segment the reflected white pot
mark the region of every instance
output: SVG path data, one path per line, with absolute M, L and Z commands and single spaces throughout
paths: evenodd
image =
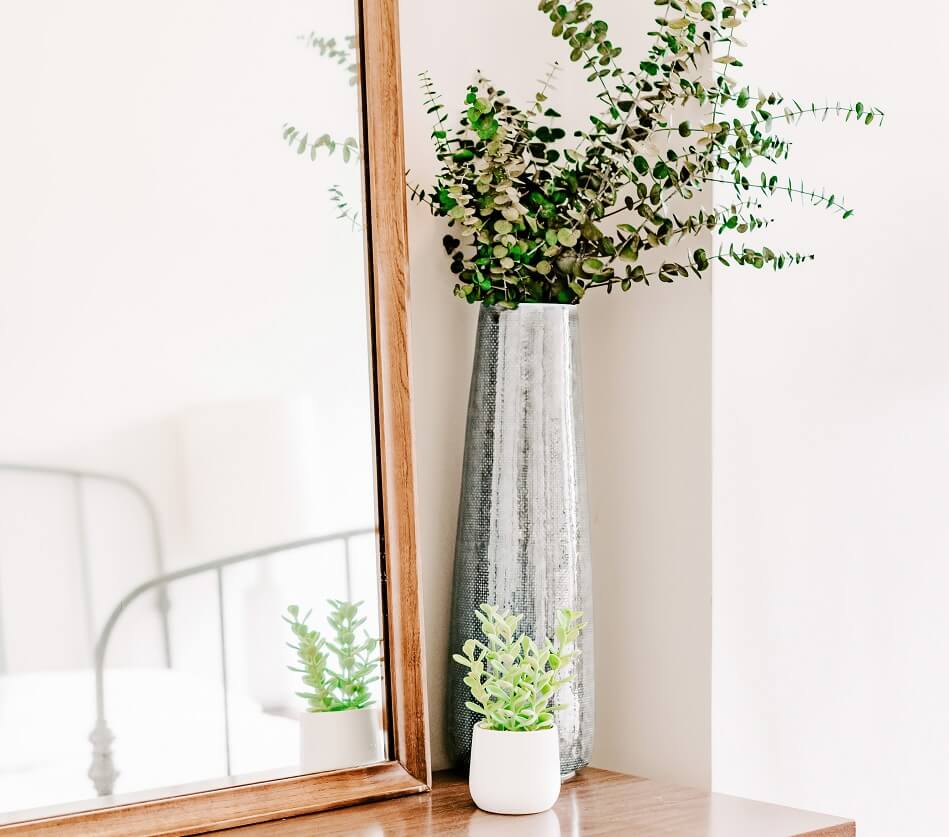
M 323 772 L 378 762 L 382 760 L 379 707 L 372 706 L 367 708 L 332 712 L 305 712 L 301 718 L 300 757 L 301 770 L 305 773 Z
M 474 803 L 484 811 L 501 814 L 531 814 L 543 812 L 552 807 L 558 798 L 561 786 L 558 728 L 529 732 L 513 732 L 489 730 L 476 723 L 473 730 L 469 780 L 469 790 Z
M 500 832 L 505 837 L 561 837 L 565 835 L 579 833 L 561 827 L 557 812 L 550 810 L 531 815 L 509 817 L 503 821 L 503 831 L 499 831 L 499 815 L 476 810 L 471 813 L 467 828 L 467 837 L 498 837 Z

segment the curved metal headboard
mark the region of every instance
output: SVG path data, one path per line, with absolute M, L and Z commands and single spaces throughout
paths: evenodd
M 377 528 L 342 531 L 288 542 L 202 563 L 157 576 L 138 585 L 123 597 L 112 611 L 99 636 L 95 649 L 96 724 L 89 738 L 93 745 L 93 756 L 88 775 L 93 782 L 99 797 L 111 795 L 118 775 L 111 746 L 115 738 L 106 720 L 104 685 L 105 659 L 111 635 L 120 617 L 133 602 L 152 589 L 164 587 L 176 581 L 205 573 L 214 573 L 216 577 L 217 599 L 219 618 L 222 693 L 227 773 L 231 776 L 230 719 L 228 697 L 226 632 L 225 627 L 223 570 L 231 566 L 307 547 L 337 542 L 343 542 L 348 585 L 349 573 L 350 539 L 377 534 Z
M 347 530 L 280 544 L 191 566 L 166 573 L 164 549 L 156 506 L 142 487 L 128 478 L 102 472 L 19 463 L 0 463 L 0 473 L 17 473 L 71 480 L 74 484 L 78 551 L 81 571 L 81 585 L 94 664 L 96 697 L 96 724 L 89 737 L 93 747 L 92 763 L 88 772 L 99 796 L 111 795 L 118 774 L 112 751 L 113 735 L 106 720 L 104 685 L 105 660 L 110 639 L 117 622 L 131 604 L 153 589 L 157 595 L 157 607 L 160 613 L 163 653 L 166 667 L 171 669 L 172 659 L 169 617 L 170 602 L 167 591 L 168 585 L 178 580 L 205 573 L 216 573 L 223 686 L 223 703 L 227 764 L 230 775 L 230 740 L 224 615 L 223 568 L 305 547 L 341 541 L 343 545 L 348 587 L 350 583 L 349 573 L 350 539 L 378 533 L 375 528 Z M 96 637 L 92 615 L 92 569 L 86 536 L 86 520 L 82 487 L 85 480 L 103 481 L 124 488 L 139 500 L 148 517 L 156 574 L 131 590 L 116 604 Z M 0 617 L 0 675 L 5 671 L 3 624 Z
M 156 505 L 140 485 L 125 477 L 101 472 L 22 463 L 0 463 L 0 473 L 16 473 L 52 477 L 72 481 L 74 485 L 78 550 L 80 565 L 82 590 L 90 647 L 95 647 L 96 638 L 93 619 L 92 598 L 92 571 L 86 535 L 86 519 L 83 492 L 83 481 L 98 481 L 120 486 L 134 496 L 141 504 L 147 515 L 156 573 L 160 578 L 165 572 L 165 561 L 164 550 Z M 157 586 L 157 606 L 161 618 L 162 648 L 166 667 L 171 667 L 172 660 L 168 613 L 170 605 L 165 585 Z M 0 673 L 5 672 L 5 650 L 2 618 L 0 618 Z

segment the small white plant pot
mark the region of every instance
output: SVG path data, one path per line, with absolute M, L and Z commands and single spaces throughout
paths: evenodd
M 500 814 L 536 814 L 550 809 L 558 799 L 561 786 L 558 732 L 556 728 L 529 732 L 514 732 L 489 730 L 477 723 L 473 730 L 469 780 L 469 790 L 474 803 L 484 811 Z
M 382 761 L 379 707 L 372 706 L 367 708 L 330 712 L 304 712 L 301 718 L 300 741 L 300 764 L 302 773 L 326 772 Z

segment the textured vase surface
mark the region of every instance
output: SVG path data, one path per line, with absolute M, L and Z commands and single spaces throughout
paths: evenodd
M 484 639 L 475 612 L 484 601 L 524 616 L 519 628 L 537 640 L 554 634 L 557 611 L 567 607 L 583 612 L 587 624 L 580 637 L 581 658 L 574 664 L 574 682 L 562 688 L 555 702 L 567 705 L 557 713 L 561 775 L 566 775 L 589 763 L 592 752 L 594 713 L 592 581 L 583 431 L 577 306 L 524 304 L 512 311 L 484 306 L 480 310 L 469 404 L 454 570 L 450 650 L 457 652 L 468 638 Z M 471 695 L 462 680 L 467 670 L 453 661 L 449 663 L 449 733 L 454 763 L 465 767 L 469 761 L 473 726 L 480 718 L 464 706 Z

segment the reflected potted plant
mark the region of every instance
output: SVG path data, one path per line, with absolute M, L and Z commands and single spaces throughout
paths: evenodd
M 582 614 L 566 609 L 557 614 L 554 640 L 545 637 L 539 644 L 528 635 L 515 633 L 523 616 L 504 612 L 489 604 L 482 604 L 476 614 L 485 640 L 469 639 L 453 660 L 468 669 L 463 680 L 473 698 L 465 703 L 471 711 L 482 718 L 473 728 L 469 781 L 469 789 L 475 805 L 486 811 L 502 814 L 532 814 L 546 811 L 557 801 L 561 786 L 559 740 L 555 716 L 565 705 L 551 703 L 572 678 L 572 663 L 580 655 L 576 643 L 582 629 Z
M 333 632 L 332 642 L 307 625 L 311 612 L 300 618 L 299 606 L 291 605 L 283 619 L 289 624 L 295 641 L 287 644 L 296 652 L 298 665 L 288 667 L 301 675 L 307 690 L 296 693 L 308 703 L 301 719 L 300 748 L 301 770 L 305 773 L 323 772 L 376 762 L 382 759 L 379 712 L 368 686 L 378 679 L 378 640 L 364 632 L 364 638 L 357 640 L 357 630 L 367 621 L 359 613 L 362 602 L 353 603 L 339 600 L 328 600 L 331 610 L 327 621 Z

